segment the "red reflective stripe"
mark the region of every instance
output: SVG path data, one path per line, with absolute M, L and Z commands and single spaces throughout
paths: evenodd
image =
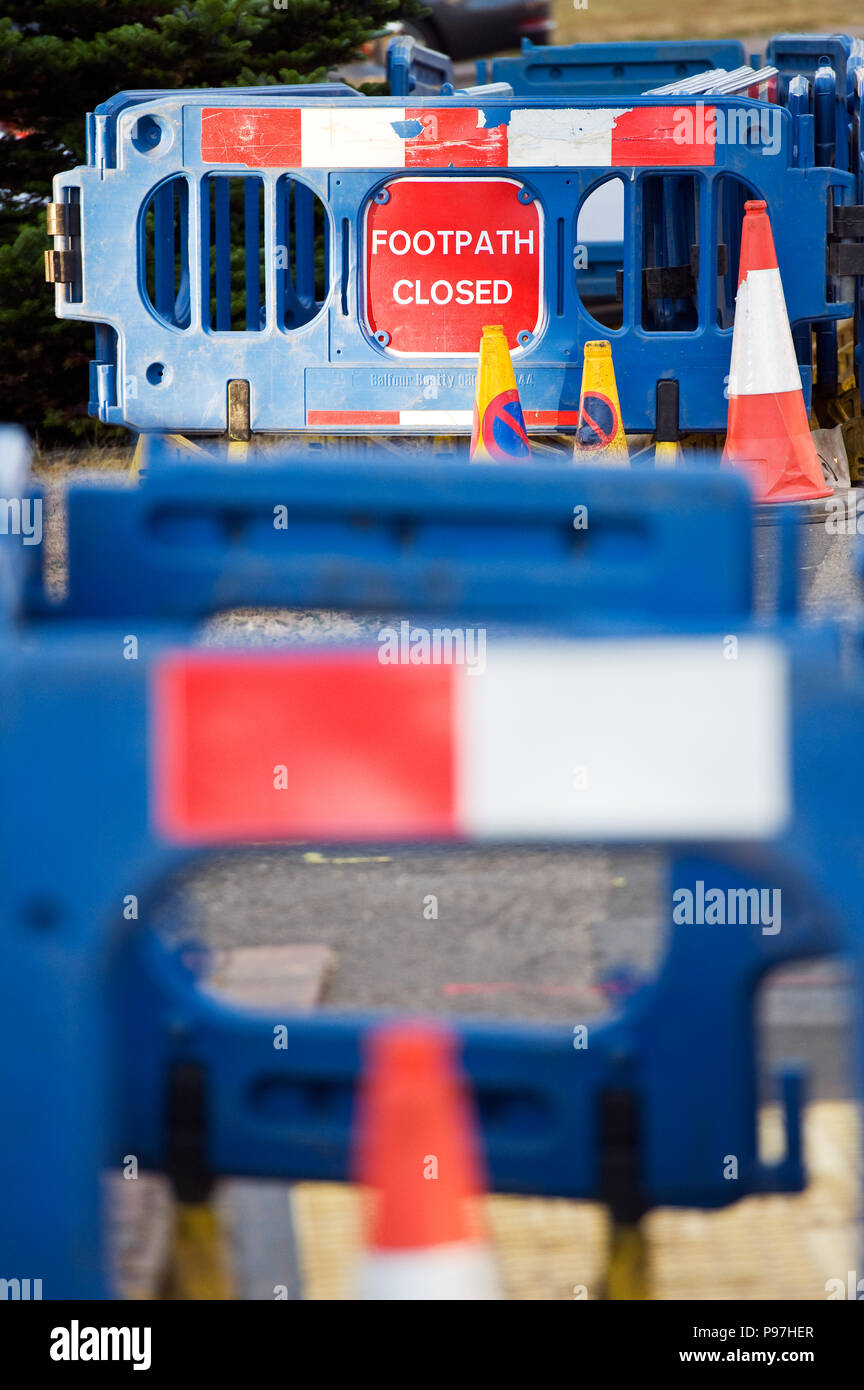
M 616 113 L 611 142 L 611 166 L 706 166 L 715 164 L 715 145 L 706 138 L 706 134 L 713 138 L 715 110 L 714 106 L 642 107 Z
M 373 651 L 350 654 L 232 655 L 200 653 L 168 657 L 155 670 L 152 689 L 153 817 L 157 831 L 169 841 L 188 843 L 316 838 L 362 840 L 452 838 L 456 835 L 453 699 L 454 668 L 442 665 L 383 665 Z M 284 788 L 276 784 L 284 767 Z
M 456 108 L 446 109 L 406 108 L 405 121 L 419 121 L 423 128 L 421 133 L 407 138 L 405 148 L 405 168 L 483 167 L 506 167 L 508 163 L 507 125 L 503 124 L 487 128 L 479 126 L 480 112 L 475 108 Z
M 577 426 L 579 421 L 579 414 L 578 409 L 574 411 L 556 411 L 524 410 L 524 418 L 527 426 L 533 428 L 544 426 Z
M 299 108 L 225 108 L 202 108 L 201 157 L 203 162 L 218 164 L 234 163 L 254 167 L 301 167 L 301 116 Z
M 678 166 L 715 164 L 715 148 L 712 139 L 715 107 L 693 106 L 643 107 L 616 112 L 611 139 L 611 165 Z M 249 167 L 302 167 L 300 108 L 202 108 L 201 158 L 207 164 L 240 164 Z M 480 126 L 478 108 L 405 108 L 405 120 L 419 122 L 422 131 L 405 139 L 405 167 L 410 168 L 506 168 L 509 162 L 507 125 Z
M 308 426 L 347 425 L 353 424 L 372 425 L 400 425 L 400 415 L 398 411 L 363 411 L 313 410 L 309 409 L 307 413 L 307 422 Z

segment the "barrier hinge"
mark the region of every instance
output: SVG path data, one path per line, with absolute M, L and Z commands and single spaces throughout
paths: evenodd
M 643 272 L 643 299 L 647 300 L 688 298 L 695 293 L 695 279 L 690 264 L 671 267 L 644 267 Z
M 186 1202 L 201 1202 L 207 1198 L 213 1183 L 213 1176 L 207 1159 L 207 1105 L 204 1072 L 198 1064 L 181 1062 L 173 1067 L 169 1076 L 166 1112 L 167 1130 L 167 1151 L 165 1157 L 165 1170 L 171 1180 L 178 1200 Z
M 836 242 L 829 242 L 826 251 L 826 273 L 835 276 L 851 276 L 864 275 L 864 243 Z
M 66 237 L 80 235 L 80 206 L 74 203 L 62 202 L 57 203 L 51 202 L 46 209 L 47 235 Z
M 696 293 L 696 283 L 698 279 L 700 259 L 700 249 L 698 245 L 690 246 L 689 264 L 666 267 L 643 267 L 643 300 L 648 300 L 688 298 Z M 717 243 L 717 275 L 724 275 L 728 268 L 728 257 L 727 248 L 724 243 Z
M 47 250 L 44 254 L 45 280 L 50 284 L 73 284 L 81 280 L 81 263 L 79 249 L 67 248 Z M 65 202 L 51 202 L 46 209 L 47 232 L 49 236 L 69 239 L 80 236 L 80 207 L 77 203 Z
M 831 232 L 840 237 L 864 237 L 864 205 L 835 205 L 833 211 Z
M 617 1220 L 629 1223 L 639 1220 L 648 1207 L 642 1183 L 641 1170 L 641 1140 L 637 1098 L 633 1090 L 617 1088 L 604 1092 L 600 1099 L 599 1132 L 600 1187 L 601 1197 Z
M 44 257 L 46 282 L 50 284 L 71 284 L 80 280 L 81 274 L 79 252 L 71 250 L 45 250 Z

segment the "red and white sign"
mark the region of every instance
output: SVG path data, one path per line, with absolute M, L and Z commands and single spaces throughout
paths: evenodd
M 490 641 L 481 665 L 414 664 L 400 631 L 400 662 L 383 664 L 379 650 L 236 653 L 200 650 L 170 654 L 157 663 L 151 689 L 151 819 L 158 834 L 173 843 L 193 844 L 273 840 L 360 842 L 436 840 L 714 839 L 775 837 L 788 819 L 790 802 L 786 656 L 769 639 L 749 637 L 738 661 L 718 662 L 716 637 L 581 641 Z M 640 720 L 632 720 L 632 689 L 641 691 Z M 573 774 L 587 765 L 588 783 Z
M 543 214 L 538 201 L 520 201 L 521 183 L 508 178 L 401 178 L 386 184 L 387 201 L 369 201 L 365 223 L 365 317 L 368 328 L 389 351 L 397 354 L 458 355 L 477 354 L 484 324 L 502 324 L 511 351 L 517 350 L 520 332 L 537 333 L 543 314 Z
M 356 104 L 343 99 L 337 106 L 204 107 L 201 114 L 201 155 L 204 163 L 252 167 L 361 169 L 416 168 L 646 167 L 709 166 L 715 164 L 714 107 L 671 105 L 605 108 L 519 107 L 493 114 L 472 106 L 401 108 L 376 104 L 372 98 L 358 98 Z

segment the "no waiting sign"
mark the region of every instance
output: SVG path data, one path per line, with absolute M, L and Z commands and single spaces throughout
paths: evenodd
M 391 351 L 399 354 L 456 355 L 477 354 L 484 324 L 502 324 L 511 350 L 516 349 L 520 332 L 537 332 L 543 314 L 543 215 L 537 201 L 520 199 L 521 183 L 508 178 L 453 178 L 401 178 L 390 181 L 368 205 L 365 224 L 365 318 L 370 331 Z

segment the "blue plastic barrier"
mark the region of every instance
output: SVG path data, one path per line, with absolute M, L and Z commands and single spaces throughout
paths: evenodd
M 766 49 L 766 62 L 778 68 L 781 100 L 796 76 L 802 77 L 811 85 L 816 84 L 820 69 L 823 74 L 814 110 L 817 127 L 817 163 L 836 163 L 839 167 L 851 169 L 849 132 L 850 114 L 855 104 L 854 75 L 864 61 L 864 43 L 859 39 L 840 34 L 780 34 L 771 39 Z
M 523 38 L 520 54 L 499 56 L 478 63 L 478 81 L 508 81 L 518 96 L 566 96 L 593 97 L 613 94 L 638 96 L 647 90 L 718 68 L 733 70 L 742 67 L 747 60 L 743 44 L 732 39 L 656 42 L 581 43 L 563 46 L 539 46 Z
M 425 48 L 409 35 L 402 35 L 394 38 L 388 46 L 386 58 L 386 78 L 392 96 L 427 95 L 440 94 L 443 83 L 453 83 L 453 66 L 451 60 L 441 53 Z
M 402 473 L 392 460 L 350 464 L 311 453 L 292 453 L 291 469 L 160 463 L 158 452 L 141 487 L 70 487 L 69 588 L 63 615 L 79 618 L 199 619 L 218 608 L 258 605 L 382 609 L 425 604 L 461 618 L 516 619 L 542 626 L 656 622 L 673 615 L 682 621 L 738 623 L 750 612 L 749 507 L 744 484 L 719 473 L 629 477 L 624 491 L 616 474 L 571 474 L 570 469 L 537 469 L 528 491 L 521 470 L 490 477 L 484 469 L 455 469 L 452 463 Z M 278 490 L 290 516 L 290 547 L 272 527 L 272 504 Z M 592 519 L 586 531 L 573 531 L 573 505 L 585 501 Z
M 505 317 L 526 423 L 533 432 L 575 428 L 585 341 L 611 339 L 625 424 L 631 432 L 655 428 L 657 380 L 678 381 L 682 430 L 723 430 L 742 210 L 746 196 L 767 200 L 807 400 L 811 390 L 811 329 L 818 329 L 820 380 L 830 386 L 836 321 L 860 310 L 862 172 L 849 167 L 850 127 L 857 133 L 860 117 L 856 59 L 850 52 L 844 67 L 789 79 L 783 106 L 737 97 L 624 96 L 613 64 L 604 95 L 502 95 L 500 91 L 365 98 L 340 87 L 118 94 L 89 117 L 88 165 L 56 177 L 54 197 L 63 211 L 52 260 L 58 315 L 95 323 L 98 353 L 91 367 L 90 410 L 105 422 L 153 432 L 220 432 L 229 427 L 229 383 L 239 382 L 242 431 L 470 433 L 479 319 Z M 579 215 L 605 180 L 621 179 L 622 209 L 580 252 Z M 488 246 L 459 219 L 487 209 L 493 234 L 506 233 L 502 245 Z M 399 47 L 392 60 L 405 87 L 415 70 Z M 704 63 L 741 54 L 698 44 Z M 830 51 L 846 55 L 853 41 L 840 39 Z M 659 45 L 660 65 L 678 62 Z M 410 205 L 411 233 L 398 223 Z
M 723 643 L 761 652 L 774 676 L 752 708 L 777 752 L 776 803 L 751 844 L 727 836 L 702 844 L 695 820 L 671 844 L 670 887 L 783 891 L 782 929 L 672 926 L 669 954 L 656 983 L 631 997 L 620 1016 L 591 1027 L 589 1048 L 576 1050 L 570 1026 L 456 1025 L 479 1111 L 492 1183 L 498 1190 L 601 1199 L 641 1212 L 655 1205 L 720 1207 L 752 1192 L 795 1191 L 802 1185 L 799 1082 L 785 1075 L 786 1155 L 772 1168 L 758 1158 L 754 993 L 765 973 L 784 960 L 847 951 L 861 988 L 859 758 L 846 734 L 862 722 L 864 683 L 858 651 L 841 662 L 836 634 L 793 622 L 760 627 L 749 610 L 752 540 L 743 485 L 734 475 L 631 477 L 564 470 L 496 470 L 431 460 L 406 475 L 391 461 L 362 466 L 293 459 L 242 470 L 152 468 L 139 489 L 72 488 L 69 598 L 52 603 L 20 577 L 4 593 L 8 622 L 1 635 L 4 834 L 0 847 L 4 894 L 0 958 L 0 1269 L 41 1274 L 44 1298 L 108 1295 L 100 1221 L 99 1172 L 133 1152 L 143 1166 L 174 1171 L 180 1149 L 198 1182 L 223 1173 L 333 1179 L 347 1176 L 354 1088 L 370 1018 L 253 1016 L 208 998 L 146 925 L 162 884 L 196 852 L 163 831 L 154 808 L 161 756 L 153 696 L 167 657 L 186 651 L 191 618 L 236 602 L 340 607 L 490 622 L 489 649 L 520 630 L 546 632 L 538 674 L 552 700 L 557 685 L 548 640 L 572 654 L 603 632 L 610 656 L 635 637 L 662 651 L 710 651 L 735 682 Z M 652 712 L 635 683 L 631 700 L 649 744 Z M 666 841 L 639 820 L 634 801 L 630 839 Z M 730 732 L 707 720 L 703 746 L 719 749 Z M 587 507 L 588 529 L 573 528 L 574 507 Z M 289 1045 L 273 1048 L 273 1028 L 284 1023 Z M 20 451 L 20 437 L 5 435 L 4 458 Z M 129 893 L 138 896 L 138 920 L 125 920 Z M 729 1154 L 738 1158 L 737 1181 L 724 1175 Z M 563 824 L 554 838 L 564 846 L 577 838 Z M 372 787 L 381 771 L 372 758 L 364 774 Z M 287 531 L 273 529 L 276 508 L 288 517 Z M 189 1106 L 179 1132 L 178 1095 Z M 235 651 L 239 671 L 255 656 Z

